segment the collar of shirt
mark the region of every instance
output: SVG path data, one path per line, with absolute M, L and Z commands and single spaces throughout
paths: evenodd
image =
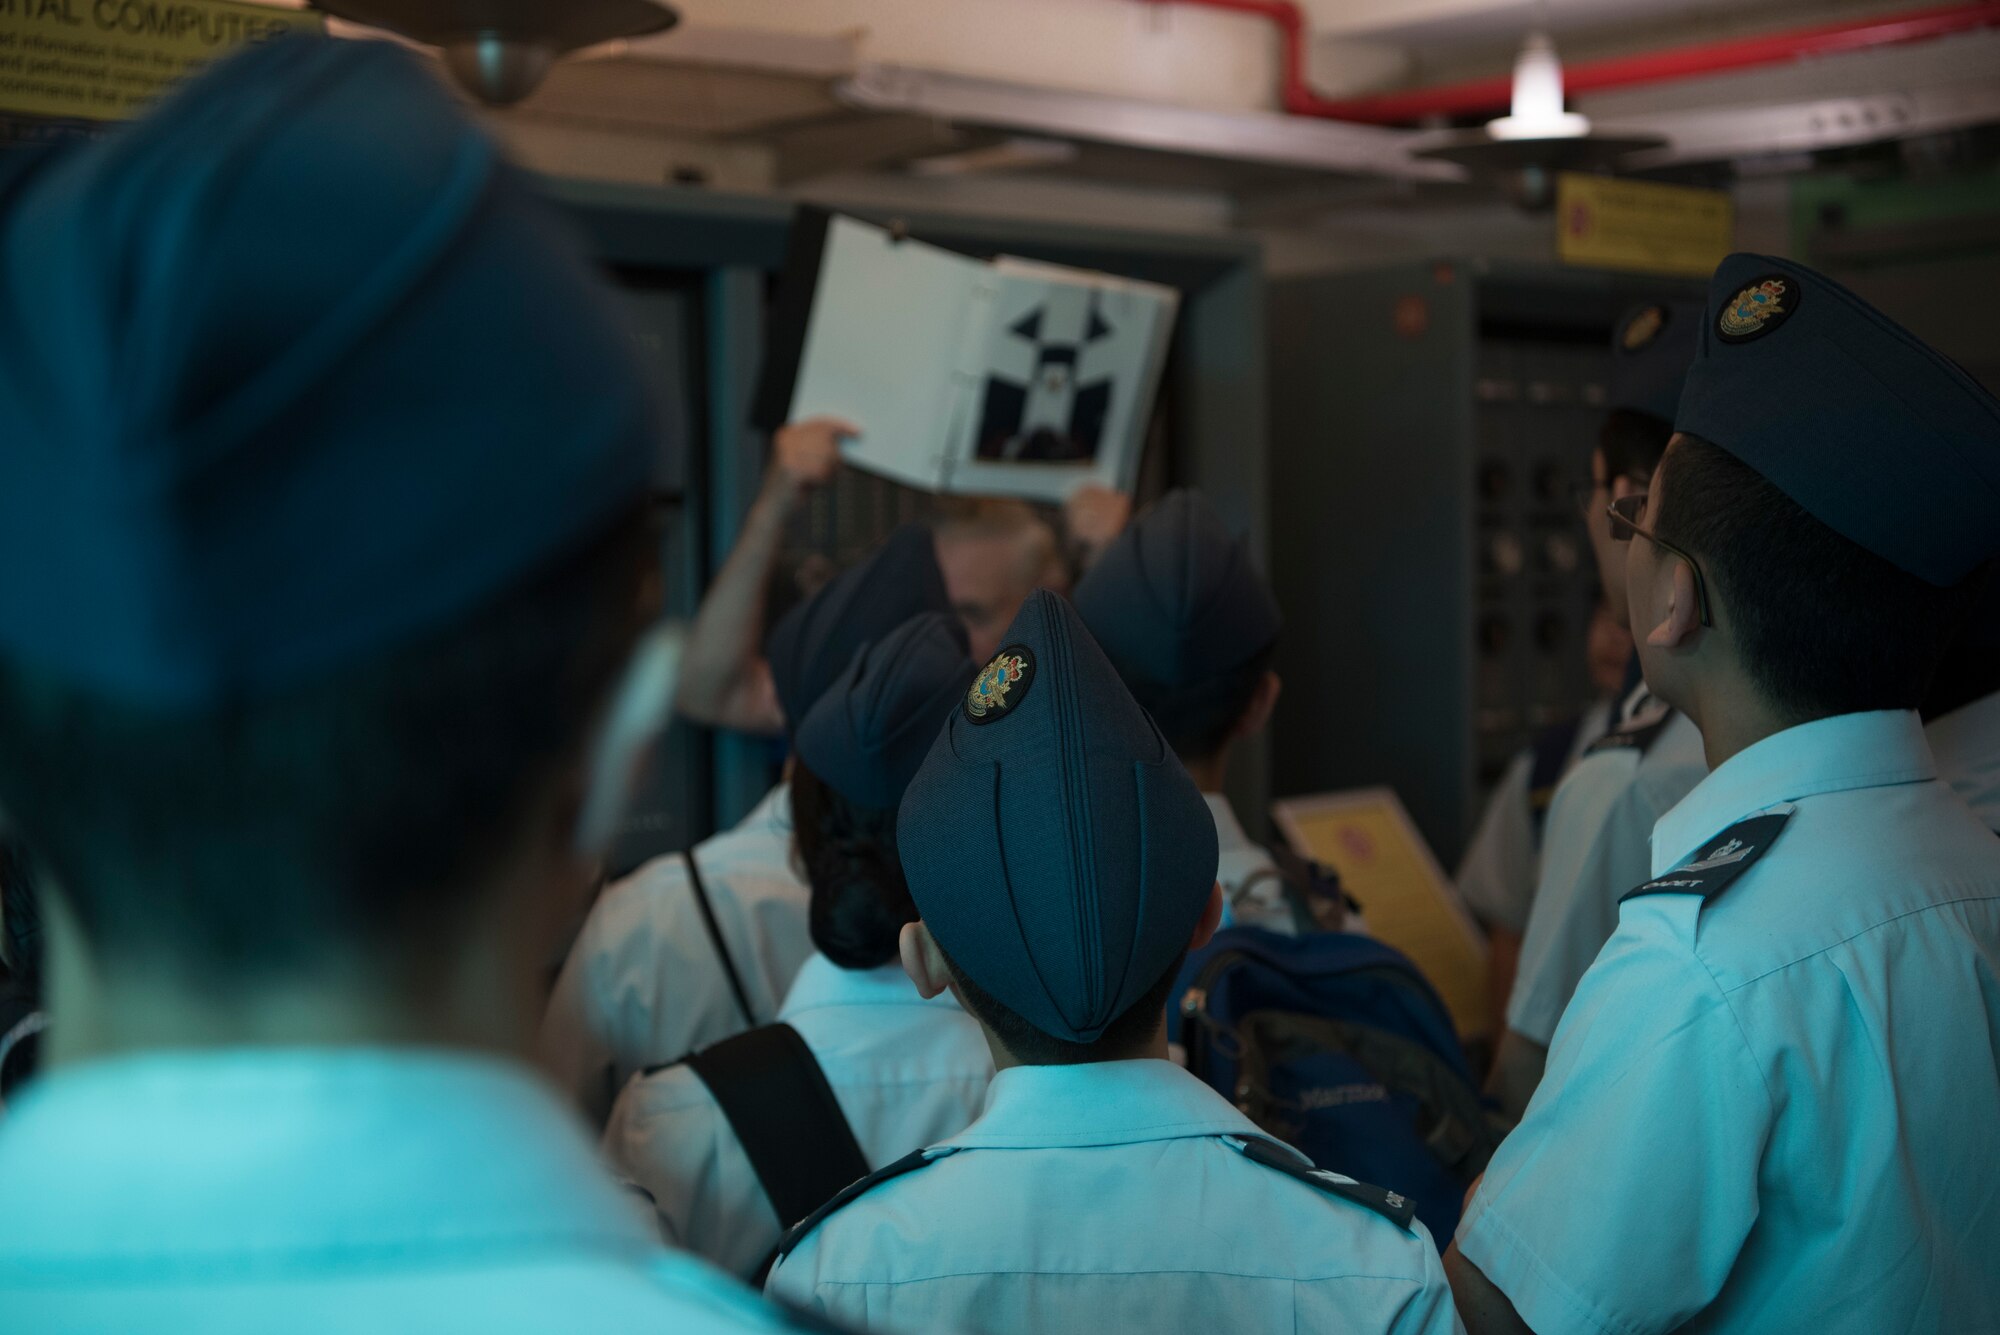
M 2000 693 L 1996 691 L 1932 721 L 1923 729 L 1940 774 L 1948 778 L 1958 775 L 1976 773 L 2000 762 Z
M 846 1006 L 926 1006 L 957 1010 L 957 1002 L 948 990 L 929 1000 L 922 997 L 898 963 L 867 970 L 852 970 L 838 966 L 816 951 L 803 964 L 784 1000 L 777 1019 L 785 1021 L 807 1010 Z
M 1616 713 L 1614 728 L 1628 727 L 1639 721 L 1641 715 L 1657 707 L 1658 703 L 1642 677 L 1623 698 Z
M 0 1131 L 0 1270 L 54 1277 L 78 1265 L 100 1279 L 119 1269 L 139 1278 L 167 1269 L 277 1268 L 469 1252 L 581 1250 L 644 1256 L 653 1247 L 636 1212 L 602 1170 L 576 1119 L 525 1068 L 468 1053 L 417 1049 L 244 1049 L 158 1052 L 106 1059 L 46 1072 L 14 1102 Z
M 1937 770 L 1916 713 L 1909 711 L 1872 711 L 1839 715 L 1802 724 L 1764 738 L 1722 763 L 1657 823 L 1654 829 L 1652 871 L 1657 877 L 1672 869 L 1719 832 L 1758 811 L 1818 794 L 1926 781 L 1937 778 Z
M 779 837 L 789 842 L 793 828 L 793 817 L 789 784 L 781 779 L 731 831 L 768 837 Z
M 1165 1059 L 1141 1059 L 1070 1065 L 1012 1067 L 997 1073 L 988 1089 L 982 1114 L 970 1127 L 940 1145 L 955 1149 L 1018 1149 L 1120 1145 L 1198 1137 L 1231 1136 L 1269 1139 L 1265 1132 L 1198 1079 Z
M 739 862 L 777 869 L 789 879 L 798 880 L 797 870 L 792 863 L 793 816 L 789 786 L 781 780 L 734 826 L 717 832 L 699 843 L 694 850 L 706 875 L 712 867 L 722 874 Z
M 1216 829 L 1220 854 L 1225 857 L 1232 851 L 1255 847 L 1243 829 L 1227 797 L 1219 793 L 1203 793 L 1203 797 L 1211 812 Z

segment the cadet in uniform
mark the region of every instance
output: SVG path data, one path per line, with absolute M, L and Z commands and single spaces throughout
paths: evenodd
M 683 853 L 656 859 L 607 889 L 593 907 L 561 971 L 544 1018 L 540 1043 L 543 1062 L 600 1125 L 627 1079 L 648 1066 L 679 1060 L 697 1049 L 775 1018 L 781 1001 L 812 949 L 807 923 L 808 892 L 792 861 L 792 815 L 788 788 L 782 783 L 736 827 Z M 785 718 L 798 721 L 863 647 L 921 612 L 949 610 L 931 535 L 919 525 L 898 528 L 865 558 L 780 619 L 770 632 L 764 661 Z
M 1267 851 L 1248 837 L 1223 791 L 1232 746 L 1266 727 L 1282 686 L 1271 664 L 1281 623 L 1278 605 L 1241 544 L 1229 534 L 1205 498 L 1192 490 L 1173 490 L 1112 541 L 1075 587 L 1074 608 L 1133 696 L 1151 715 L 1202 794 L 1216 825 L 1225 924 L 1237 921 L 1289 931 L 1296 925 L 1277 871 Z
M 1952 632 L 2000 552 L 2000 403 L 1954 366 L 1841 287 L 1802 266 L 1764 256 L 1733 255 L 1718 269 L 1671 446 L 1645 499 L 1620 506 L 1620 527 L 1633 538 L 1627 586 L 1648 682 L 1698 723 L 1714 771 L 1654 829 L 1652 878 L 1625 894 L 1617 930 L 1584 978 L 1556 1033 L 1546 1079 L 1477 1187 L 1446 1262 L 1474 1333 L 1779 1329 L 1839 1332 L 2000 1330 L 2000 1221 L 1993 1166 L 2000 1161 L 2000 844 L 1941 780 L 1915 712 Z
M 133 124 L 37 161 L 0 230 L 0 732 L 0 805 L 42 861 L 51 1016 L 42 1070 L 0 1123 L 0 1323 L 12 1335 L 46 1331 L 574 1330 L 581 1312 L 601 1327 L 705 1332 L 777 1330 L 779 1320 L 700 1264 L 659 1251 L 565 1109 L 525 1065 L 554 890 L 586 880 L 623 766 L 646 729 L 641 703 L 670 684 L 640 598 L 655 551 L 644 500 L 661 433 L 636 347 L 573 235 L 418 58 L 391 44 L 286 36 L 225 60 Z
M 1607 604 L 1599 604 L 1590 623 L 1586 646 L 1591 679 L 1602 695 L 1577 716 L 1545 727 L 1510 761 L 1492 791 L 1453 879 L 1457 890 L 1489 939 L 1489 981 L 1496 1013 L 1503 1013 L 1512 987 L 1521 941 L 1539 875 L 1543 834 L 1557 784 L 1591 746 L 1609 730 L 1615 708 L 1630 691 L 1624 677 L 1633 658 L 1629 631 L 1613 619 Z
M 1637 673 L 1637 660 L 1613 730 L 1592 744 L 1557 787 L 1545 822 L 1539 878 L 1531 901 L 1489 1089 L 1510 1117 L 1518 1117 L 1541 1076 L 1550 1039 L 1575 986 L 1616 924 L 1616 895 L 1650 875 L 1649 842 L 1653 825 L 1706 774 L 1699 732 L 1688 718 L 1654 697 Z M 1689 302 L 1639 306 L 1619 321 L 1612 345 L 1611 405 L 1592 459 L 1593 486 L 1583 513 L 1611 616 L 1622 626 L 1631 627 L 1624 576 L 1626 546 L 1612 534 L 1607 506 L 1644 493 L 1670 438 L 1681 387 L 1697 342 L 1702 308 Z
M 1404 1198 L 1319 1172 L 1165 1057 L 1164 999 L 1186 951 L 1208 940 L 1220 916 L 1215 833 L 1199 791 L 1066 602 L 1036 592 L 939 736 L 898 811 L 898 841 L 921 921 L 903 931 L 902 962 L 926 996 L 952 990 L 985 1031 L 999 1069 L 976 1123 L 865 1178 L 787 1236 L 768 1288 L 842 1317 L 915 1330 L 960 1327 L 998 1334 L 1131 1331 L 1455 1331 L 1435 1247 Z
M 894 842 L 897 805 L 948 712 L 957 705 L 975 675 L 960 622 L 945 614 L 927 612 L 870 646 L 828 689 L 799 727 L 791 779 L 798 851 L 812 888 L 811 931 L 815 947 L 777 1014 L 810 1056 L 727 1042 L 695 1062 L 654 1069 L 630 1082 L 613 1110 L 604 1143 L 609 1159 L 653 1197 L 667 1236 L 740 1275 L 755 1276 L 785 1229 L 849 1181 L 962 1128 L 976 1116 L 994 1068 L 981 1031 L 949 995 L 921 997 L 897 962 L 899 931 L 916 917 Z M 775 1206 L 810 1185 L 817 1165 L 767 1189 L 760 1179 L 792 1170 L 790 1163 L 753 1161 L 732 1118 L 761 1114 L 722 1102 L 708 1082 L 735 1076 L 748 1098 L 766 1094 L 771 1066 L 806 1066 L 812 1093 L 823 1086 L 837 1103 L 775 1109 L 787 1140 L 806 1138 L 799 1120 L 821 1114 L 831 1145 L 856 1150 L 856 1169 L 782 1223 Z M 732 1054 L 750 1075 L 714 1069 Z M 774 1037 L 757 1030 L 747 1041 L 767 1044 Z

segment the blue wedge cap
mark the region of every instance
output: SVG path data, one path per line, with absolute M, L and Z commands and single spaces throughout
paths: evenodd
M 928 929 L 956 966 L 983 990 L 1039 1030 L 1066 1041 L 1091 1042 L 1177 963 L 1201 917 L 1215 882 L 1218 846 L 1214 823 L 1202 795 L 1067 602 L 1046 590 L 1035 592 L 1012 623 L 1001 651 L 985 665 L 949 716 L 898 808 L 898 843 L 909 887 Z
M 1827 526 L 1903 570 L 1938 587 L 1957 585 L 2000 552 L 2000 401 L 1953 363 L 1845 288 L 1805 266 L 1768 256 L 1740 253 L 1725 258 L 1713 277 L 1696 357 L 1687 377 L 1674 426 L 1738 457 Z
M 946 719 L 974 678 L 975 666 L 968 656 L 966 629 L 956 616 L 928 611 L 904 623 L 857 655 L 811 708 L 796 731 L 794 743 L 799 760 L 847 800 L 865 808 L 895 809 Z
M 0 618 L 0 653 L 106 694 L 161 709 L 203 710 L 229 698 L 274 691 L 442 628 L 576 549 L 643 500 L 662 432 L 640 348 L 571 228 L 416 56 L 391 44 L 288 35 L 225 58 L 136 122 L 32 163 L 5 192 L 0 228 Z

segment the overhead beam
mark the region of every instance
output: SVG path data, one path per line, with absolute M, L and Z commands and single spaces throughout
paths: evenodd
M 1825 150 L 1953 130 L 2000 120 L 2000 82 L 1982 81 L 1917 88 L 1901 92 L 1754 107 L 1739 106 L 1652 113 L 1644 119 L 1646 129 L 1668 137 L 1668 147 L 1632 156 L 1620 165 L 1635 170 L 1679 163 L 1751 158 Z
M 993 81 L 942 72 L 866 63 L 834 89 L 836 97 L 851 106 L 929 116 L 1097 142 L 1306 169 L 1424 181 L 1458 181 L 1463 173 L 1449 164 L 1412 160 L 1410 132 L 1256 112 L 1223 112 Z

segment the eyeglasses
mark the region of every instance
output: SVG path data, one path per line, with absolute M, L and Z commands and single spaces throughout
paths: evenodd
M 1713 628 L 1704 574 L 1694 557 L 1685 550 L 1661 538 L 1637 522 L 1637 516 L 1643 511 L 1647 498 L 1646 493 L 1636 493 L 1613 500 L 1607 508 L 1610 519 L 1610 536 L 1617 541 L 1626 542 L 1637 534 L 1686 564 L 1692 573 L 1695 585 L 1699 623 L 1704 628 Z
M 1578 511 L 1586 516 L 1592 513 L 1599 493 L 1609 493 L 1615 484 L 1615 479 L 1578 481 L 1569 485 L 1568 494 Z M 1620 475 L 1637 487 L 1643 487 L 1647 478 L 1628 473 Z

